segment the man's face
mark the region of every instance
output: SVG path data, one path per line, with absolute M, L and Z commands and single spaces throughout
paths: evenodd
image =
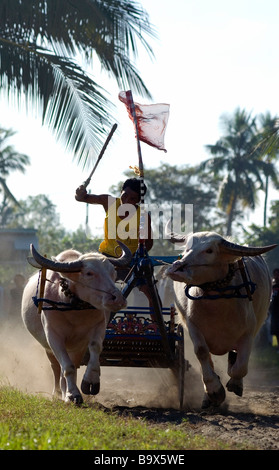
M 122 204 L 130 204 L 134 206 L 135 206 L 139 203 L 140 199 L 140 198 L 137 192 L 133 191 L 130 187 L 126 187 L 121 193 L 120 197 L 121 203 Z

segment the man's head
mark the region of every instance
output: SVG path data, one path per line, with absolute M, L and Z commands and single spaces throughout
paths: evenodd
M 141 182 L 139 179 L 135 178 L 128 178 L 123 184 L 120 197 L 122 205 L 123 204 L 131 204 L 135 206 L 140 202 L 141 196 Z M 143 195 L 145 194 L 147 189 L 145 183 L 143 186 L 144 188 Z
M 277 268 L 276 267 L 273 271 L 273 277 L 275 281 L 275 282 L 279 282 L 279 269 Z

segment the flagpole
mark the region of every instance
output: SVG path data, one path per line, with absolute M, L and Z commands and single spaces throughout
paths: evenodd
M 127 102 L 132 116 L 136 133 L 137 145 L 138 159 L 139 167 L 140 189 L 140 203 L 143 208 L 144 202 L 144 170 L 141 149 L 140 142 L 139 133 L 136 114 L 135 107 L 131 90 L 126 92 Z M 144 237 L 143 239 L 142 236 L 145 232 L 144 228 L 145 224 L 145 215 L 143 209 L 140 212 L 140 231 L 139 242 L 140 246 L 145 247 Z

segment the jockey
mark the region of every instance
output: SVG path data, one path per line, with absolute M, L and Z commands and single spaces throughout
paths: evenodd
M 117 240 L 122 241 L 130 250 L 134 254 L 138 247 L 140 227 L 140 213 L 141 183 L 139 179 L 135 178 L 129 178 L 124 183 L 122 187 L 120 197 L 115 198 L 107 194 L 95 195 L 97 194 L 88 194 L 84 186 L 79 186 L 76 191 L 75 198 L 78 201 L 90 204 L 99 204 L 103 206 L 106 214 L 104 224 L 104 238 L 99 247 L 99 251 L 106 255 L 117 257 L 121 255 L 121 249 L 119 254 L 117 251 L 118 247 Z M 149 251 L 153 245 L 150 214 L 146 214 L 147 229 L 144 238 L 146 250 Z M 146 187 L 144 184 L 144 194 L 146 191 Z M 123 229 L 124 226 L 130 229 Z

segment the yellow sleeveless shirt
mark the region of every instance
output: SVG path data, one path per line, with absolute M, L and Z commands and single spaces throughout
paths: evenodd
M 119 240 L 125 244 L 134 255 L 138 247 L 138 242 L 140 222 L 140 208 L 139 206 L 133 210 L 133 206 L 129 205 L 129 215 L 122 219 L 118 214 L 118 210 L 121 205 L 120 198 L 116 198 L 114 202 L 109 207 L 106 213 L 104 224 L 104 238 L 99 247 L 99 251 L 114 257 L 118 257 L 121 255 L 122 251 L 116 240 Z

